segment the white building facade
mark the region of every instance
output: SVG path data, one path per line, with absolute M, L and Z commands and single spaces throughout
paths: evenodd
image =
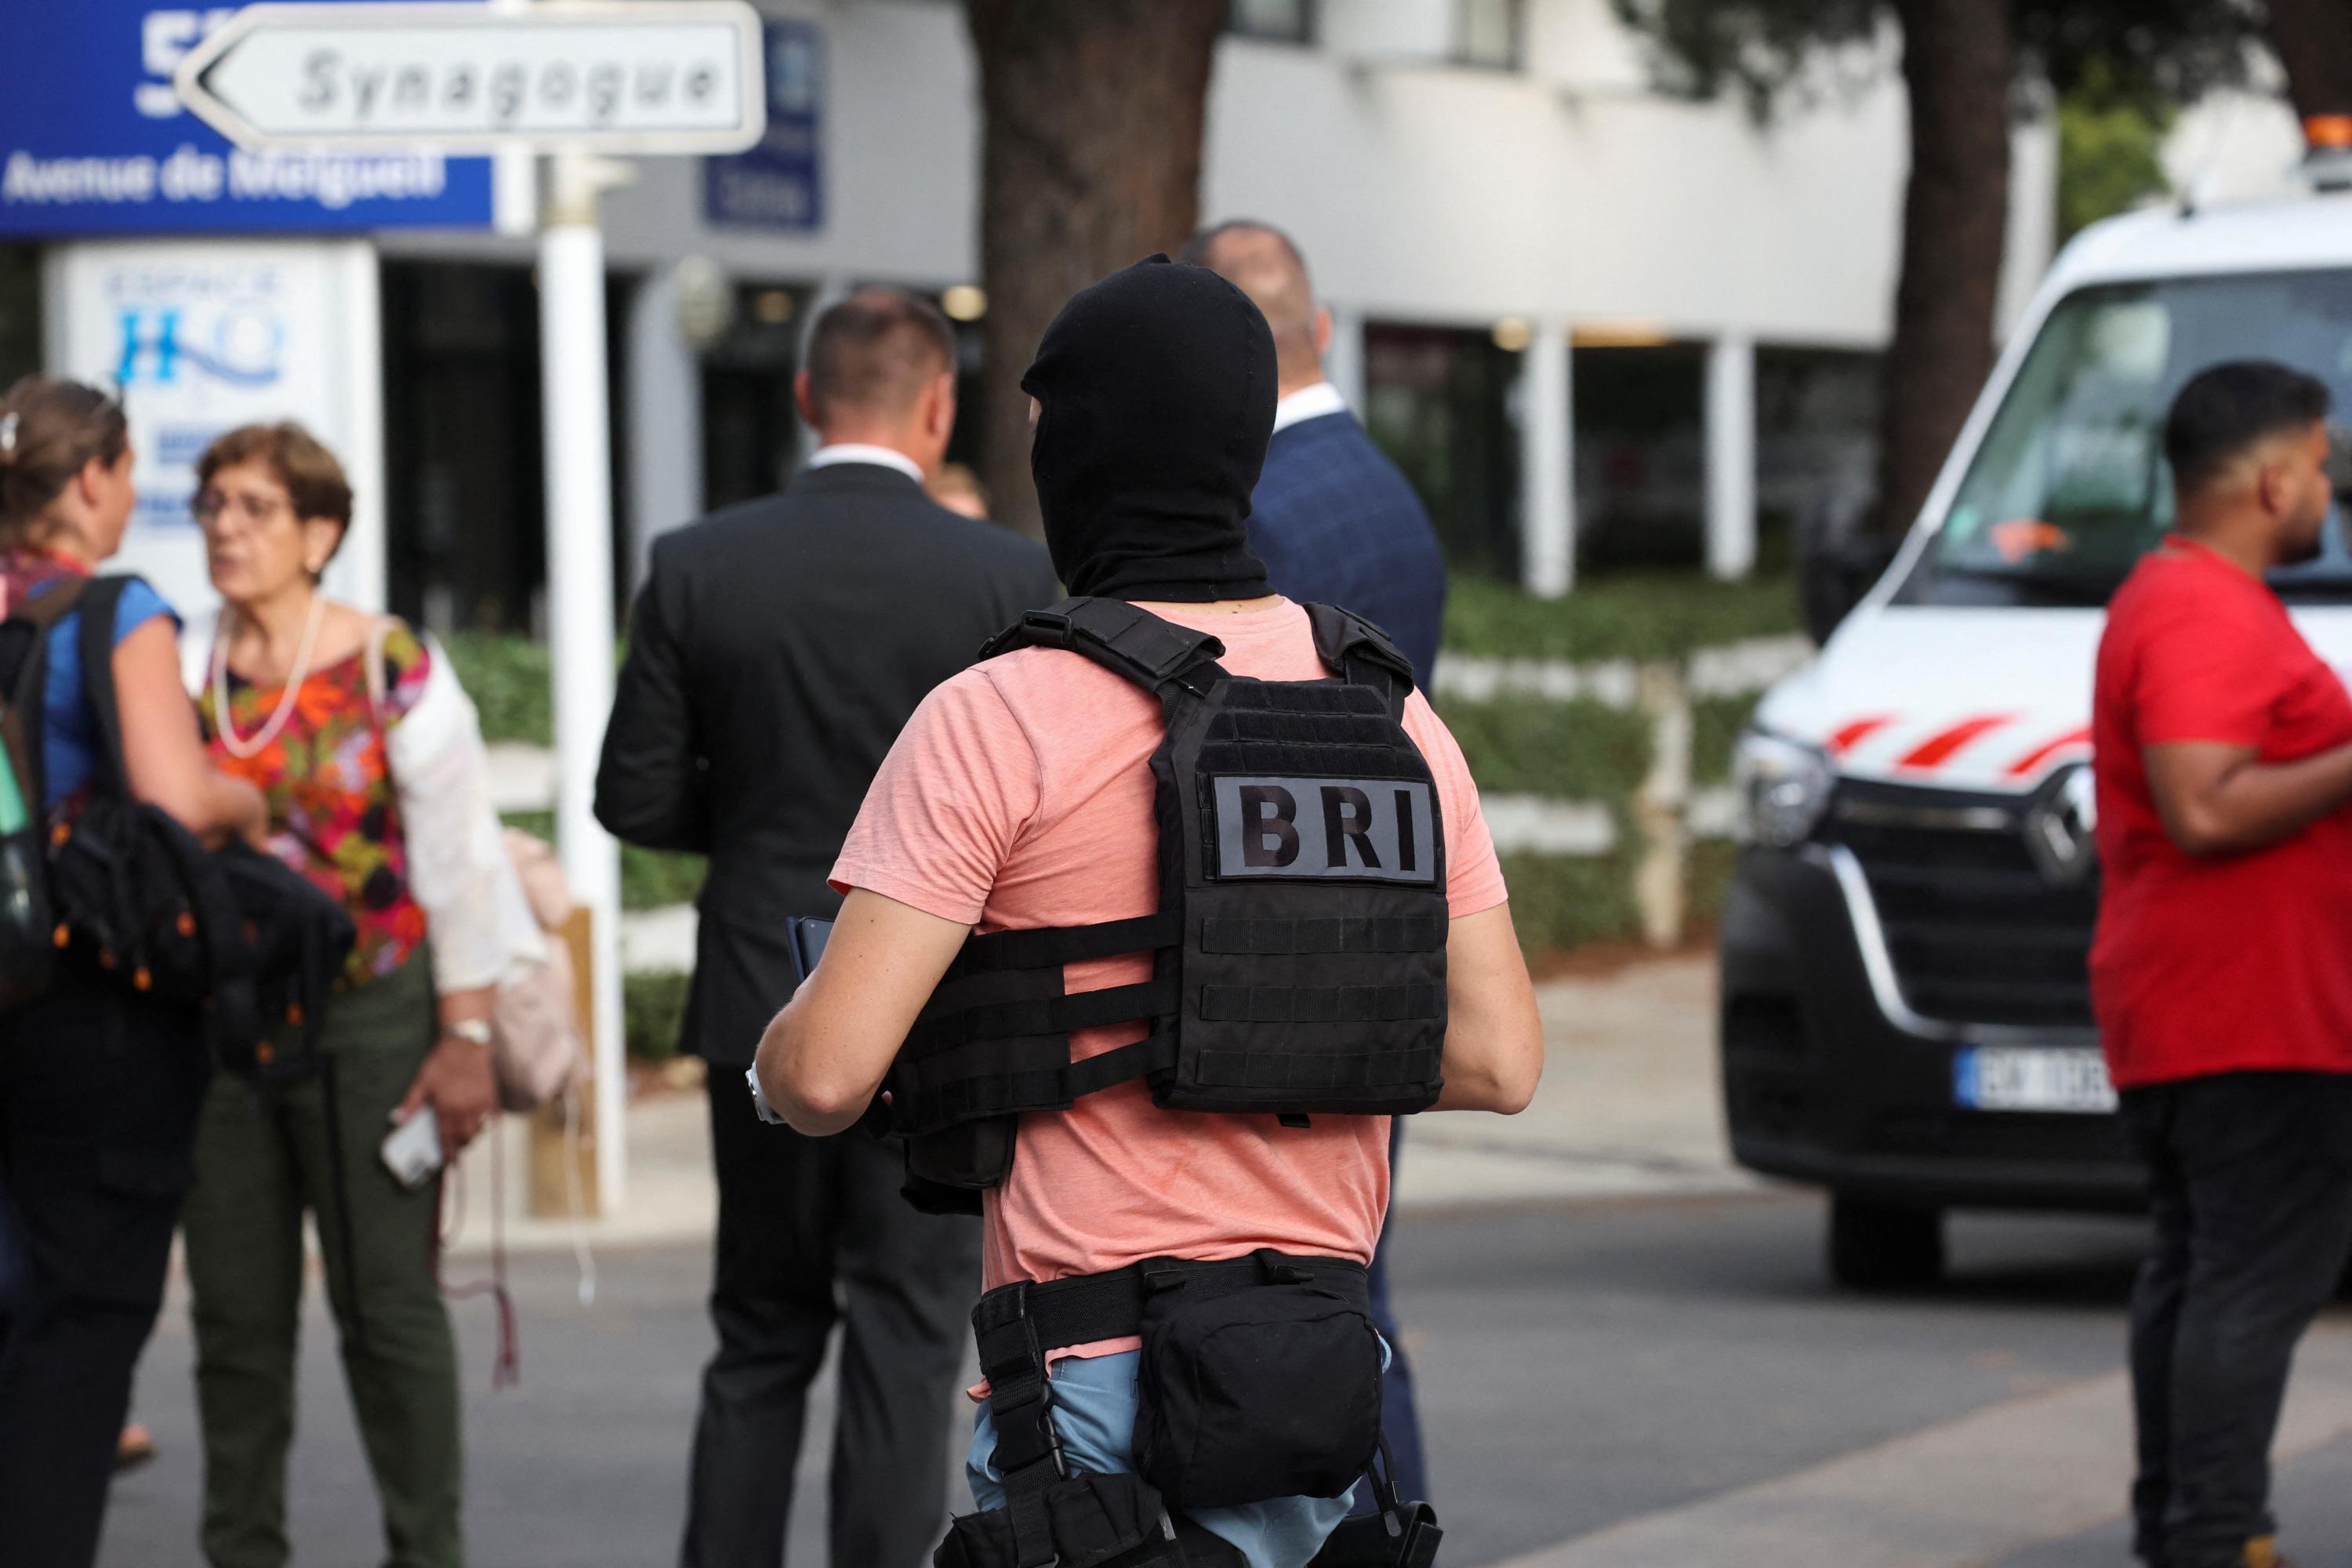
M 1763 127 L 1737 101 L 1691 103 L 1655 91 L 1643 47 L 1600 0 L 1238 0 L 1213 75 L 1201 214 L 1265 218 L 1293 235 L 1338 325 L 1330 374 L 1428 499 L 1457 563 L 1553 594 L 1568 589 L 1580 559 L 1689 559 L 1737 576 L 1755 563 L 1759 512 L 1780 516 L 1868 482 L 1874 358 L 1888 336 L 1907 153 L 1905 104 L 1891 55 Z M 648 160 L 605 202 L 621 581 L 630 582 L 648 540 L 715 505 L 775 488 L 798 458 L 788 387 L 804 326 L 821 303 L 862 282 L 890 282 L 941 294 L 971 317 L 978 281 L 979 85 L 960 6 L 946 0 L 761 0 L 792 37 L 812 122 L 810 199 L 730 222 L 702 160 Z M 434 624 L 531 624 L 541 575 L 537 328 L 528 236 L 405 231 L 381 235 L 390 597 Z M 2054 149 L 2045 126 L 2017 132 L 2005 300 L 2021 301 L 2050 257 Z M 979 364 L 971 334 L 966 399 L 1007 394 L 1021 366 Z

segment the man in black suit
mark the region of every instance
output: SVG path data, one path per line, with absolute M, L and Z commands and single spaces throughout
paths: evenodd
M 795 398 L 823 444 L 782 494 L 728 509 L 658 541 L 639 600 L 597 778 L 596 816 L 624 841 L 710 857 L 682 1047 L 705 1058 L 719 1207 L 710 1312 L 720 1342 L 704 1374 L 681 1561 L 686 1568 L 775 1568 L 782 1557 L 806 1397 L 837 1314 L 845 1320 L 829 1500 L 835 1568 L 913 1568 L 940 1534 L 964 1318 L 978 1292 L 980 1234 L 973 1220 L 919 1215 L 900 1199 L 898 1154 L 866 1137 L 815 1140 L 759 1122 L 743 1076 L 766 1026 L 794 989 L 785 918 L 832 913 L 840 903 L 825 878 L 872 778 L 907 718 L 931 688 L 971 663 L 983 639 L 1059 595 L 1043 548 L 932 504 L 922 480 L 943 458 L 955 410 L 954 344 L 950 328 L 928 301 L 872 289 L 832 307 L 815 323 Z

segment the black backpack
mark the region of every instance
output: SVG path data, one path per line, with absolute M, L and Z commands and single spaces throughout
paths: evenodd
M 0 799 L 11 809 L 0 824 L 0 1012 L 43 994 L 54 975 L 58 956 L 47 869 L 47 825 L 40 753 L 48 633 L 79 601 L 84 583 L 68 579 L 16 608 L 0 622 Z
M 328 996 L 358 935 L 342 904 L 276 859 L 238 843 L 209 851 L 167 812 L 134 799 L 128 786 L 112 669 L 113 630 L 120 596 L 132 578 L 110 577 L 59 585 L 32 599 L 0 632 L 38 620 L 39 632 L 21 652 L 0 640 L 0 689 L 13 692 L 8 711 L 37 788 L 41 776 L 38 712 L 48 628 L 77 605 L 83 688 L 101 731 L 97 792 L 81 810 L 47 830 L 46 889 L 26 902 L 47 905 L 47 953 L 92 966 L 134 992 L 203 1008 L 206 1038 L 223 1068 L 251 1081 L 283 1082 L 314 1069 L 317 1032 Z M 282 1055 L 270 1039 L 281 1021 L 301 1026 L 300 1049 Z M 17 939 L 14 921 L 2 942 L 13 960 Z M 76 602 L 54 607 L 47 602 L 69 594 Z

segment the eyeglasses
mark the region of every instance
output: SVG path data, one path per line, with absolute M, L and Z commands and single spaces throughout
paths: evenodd
M 198 521 L 206 525 L 213 525 L 225 516 L 231 516 L 254 524 L 265 523 L 280 515 L 291 513 L 291 503 L 283 498 L 230 494 L 209 490 L 199 495 L 190 508 Z

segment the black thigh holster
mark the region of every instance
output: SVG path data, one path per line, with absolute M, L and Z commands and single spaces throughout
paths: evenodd
M 1242 1553 L 1188 1518 L 1191 1511 L 1300 1496 L 1337 1496 L 1369 1476 L 1381 1508 L 1374 1517 L 1346 1521 L 1316 1561 L 1316 1568 L 1427 1568 L 1442 1536 L 1428 1505 L 1400 1503 L 1389 1484 L 1379 1436 L 1381 1349 L 1369 1315 L 1365 1268 L 1350 1260 L 1264 1252 L 1211 1263 L 1160 1258 L 1106 1274 L 1003 1287 L 983 1296 L 972 1315 L 997 1441 L 992 1460 L 1008 1494 L 1004 1508 L 955 1520 L 935 1568 L 1146 1568 L 1146 1564 L 1241 1564 Z M 1143 1340 L 1132 1474 L 1103 1475 L 1072 1470 L 1055 1431 L 1046 1357 L 1057 1348 L 1130 1337 Z

